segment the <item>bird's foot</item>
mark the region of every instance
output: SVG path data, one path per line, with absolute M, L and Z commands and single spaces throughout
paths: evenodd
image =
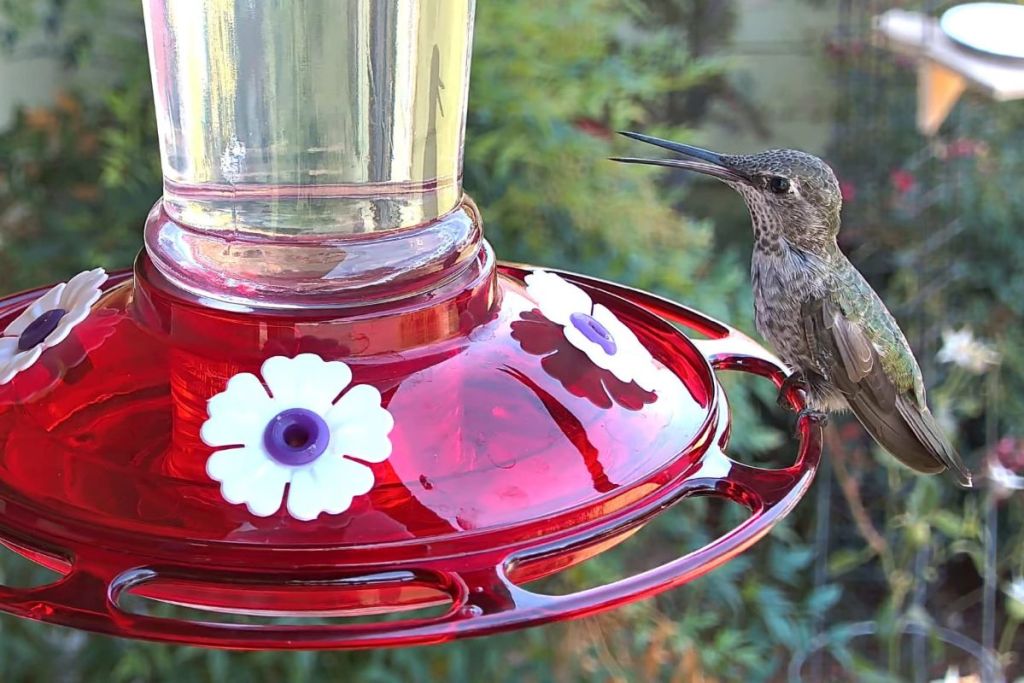
M 829 422 L 829 416 L 824 412 L 805 407 L 799 411 L 794 425 L 793 434 L 797 438 L 800 434 L 800 425 L 803 419 L 806 418 L 823 428 L 827 426 Z
M 789 399 L 789 394 L 795 390 L 802 390 L 806 393 L 808 387 L 803 374 L 798 371 L 786 377 L 779 389 L 777 397 L 777 405 L 781 408 L 789 410 L 793 407 Z

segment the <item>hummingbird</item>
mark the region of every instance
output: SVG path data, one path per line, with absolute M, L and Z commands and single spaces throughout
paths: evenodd
M 902 331 L 876 292 L 837 246 L 842 201 L 839 183 L 832 169 L 816 156 L 792 149 L 776 149 L 748 155 L 729 155 L 632 132 L 622 132 L 627 137 L 678 153 L 683 159 L 654 159 L 613 157 L 614 161 L 687 169 L 719 179 L 738 192 L 745 201 L 752 221 L 754 242 L 751 270 L 756 328 L 793 372 L 780 388 L 779 403 L 785 407 L 791 389 L 801 388 L 806 398 L 803 413 L 824 422 L 829 414 L 851 411 L 869 433 L 887 452 L 917 472 L 932 474 L 951 469 L 962 486 L 971 487 L 971 475 L 929 409 L 921 370 Z

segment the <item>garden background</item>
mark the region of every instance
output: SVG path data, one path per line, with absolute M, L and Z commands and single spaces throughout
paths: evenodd
M 687 586 L 601 617 L 437 647 L 357 653 L 232 653 L 129 642 L 0 617 L 0 681 L 396 681 L 610 681 L 959 680 L 980 672 L 982 646 L 994 650 L 1009 681 L 1024 675 L 1024 578 L 1024 315 L 1024 105 L 966 96 L 934 139 L 916 133 L 914 65 L 885 51 L 871 32 L 871 18 L 892 6 L 937 13 L 951 3 L 859 0 L 478 0 L 464 186 L 482 208 L 487 236 L 503 259 L 574 269 L 654 290 L 753 332 L 748 274 L 750 226 L 741 200 L 725 188 L 697 177 L 607 162 L 607 156 L 639 151 L 612 131 L 630 129 L 737 153 L 788 145 L 821 154 L 841 178 L 845 202 L 841 245 L 885 298 L 915 347 L 928 381 L 932 406 L 978 476 L 976 490 L 960 491 L 949 477 L 915 477 L 876 451 L 856 424 L 835 419 L 826 439 L 826 463 L 808 497 L 785 523 L 745 555 Z M 0 0 L 0 293 L 48 283 L 92 266 L 126 267 L 140 247 L 143 219 L 162 188 L 139 0 Z M 695 547 L 738 521 L 741 512 L 713 501 L 682 502 L 624 545 L 558 577 L 565 590 L 600 584 Z M 755 462 L 780 463 L 792 456 L 791 417 L 777 408 L 770 385 L 736 379 L 727 387 L 738 415 L 732 451 Z M 0 583 L 22 581 L 34 569 L 0 548 Z

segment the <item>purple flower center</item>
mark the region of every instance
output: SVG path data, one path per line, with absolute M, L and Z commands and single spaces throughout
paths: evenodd
M 325 451 L 330 440 L 330 430 L 321 416 L 314 412 L 303 408 L 293 408 L 281 412 L 271 419 L 264 430 L 264 445 L 271 458 L 284 465 L 295 467 L 313 462 Z
M 57 308 L 45 312 L 28 325 L 19 337 L 17 346 L 19 351 L 28 351 L 43 342 L 56 328 L 61 320 L 67 312 L 65 309 Z
M 600 346 L 609 355 L 614 355 L 617 350 L 617 346 L 612 336 L 605 326 L 590 315 L 578 312 L 571 314 L 570 321 L 574 327 L 578 330 L 590 341 Z

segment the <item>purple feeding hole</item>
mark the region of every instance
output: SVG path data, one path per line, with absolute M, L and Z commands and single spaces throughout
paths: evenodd
M 601 346 L 604 351 L 609 355 L 614 355 L 617 350 L 617 346 L 610 332 L 598 321 L 593 317 L 587 314 L 577 312 L 571 314 L 570 320 L 574 327 L 578 330 L 590 341 Z
M 28 325 L 18 339 L 18 351 L 26 351 L 31 349 L 43 342 L 56 328 L 67 311 L 63 309 L 57 308 L 45 312 Z
M 317 459 L 326 449 L 330 439 L 330 430 L 321 416 L 310 410 L 299 408 L 294 408 L 283 411 L 275 416 L 267 425 L 264 432 L 264 445 L 269 455 L 275 460 L 283 465 L 295 467 L 310 463 Z

